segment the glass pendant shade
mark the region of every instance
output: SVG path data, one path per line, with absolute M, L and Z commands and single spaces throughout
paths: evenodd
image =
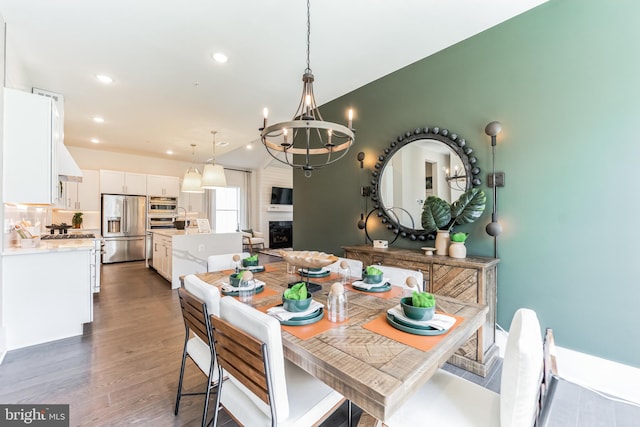
M 202 178 L 198 169 L 194 167 L 190 167 L 186 172 L 183 180 L 182 187 L 181 191 L 189 193 L 203 193 L 204 191 L 201 185 Z
M 227 187 L 226 178 L 223 166 L 215 164 L 206 164 L 204 167 L 202 177 L 202 182 L 201 187 L 207 189 L 212 189 L 220 187 Z

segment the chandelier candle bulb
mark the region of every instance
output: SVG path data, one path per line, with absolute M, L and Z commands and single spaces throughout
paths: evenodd
M 266 128 L 267 126 L 268 112 L 268 108 L 265 107 L 263 110 L 263 128 Z
M 352 127 L 353 113 L 353 109 L 349 109 L 348 116 L 348 128 L 351 129 Z

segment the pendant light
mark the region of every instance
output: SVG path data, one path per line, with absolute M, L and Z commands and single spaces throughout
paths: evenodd
M 303 74 L 303 89 L 301 98 L 297 109 L 290 121 L 267 125 L 268 109 L 264 108 L 264 117 L 263 126 L 260 130 L 261 141 L 269 154 L 275 159 L 294 168 L 303 169 L 305 177 L 310 177 L 313 170 L 326 166 L 344 157 L 355 141 L 355 131 L 352 127 L 353 111 L 349 109 L 347 126 L 332 122 L 324 121 L 317 106 L 313 89 L 314 76 L 310 68 L 310 1 L 307 0 L 307 66 Z
M 227 186 L 226 179 L 223 166 L 215 164 L 215 157 L 216 137 L 217 131 L 210 131 L 213 135 L 213 157 L 210 165 L 208 162 L 204 167 L 202 176 L 201 187 L 205 189 L 213 189 Z
M 195 166 L 195 144 L 191 144 L 192 150 L 192 164 L 187 170 L 184 176 L 182 187 L 182 192 L 191 193 L 203 193 L 204 191 L 201 186 L 202 177 L 199 171 Z

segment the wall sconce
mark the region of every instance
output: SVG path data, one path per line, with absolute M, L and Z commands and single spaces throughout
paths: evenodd
M 504 187 L 504 172 L 495 173 L 495 162 L 496 136 L 502 131 L 502 124 L 496 120 L 486 125 L 485 129 L 485 133 L 491 137 L 492 159 L 492 172 L 488 177 L 488 185 L 493 188 L 493 199 L 492 220 L 486 227 L 486 232 L 491 236 L 496 237 L 501 233 L 502 228 L 498 221 L 497 208 L 497 187 Z M 495 252 L 497 252 L 497 248 L 494 248 L 494 256 L 496 256 Z
M 364 165 L 365 153 L 363 152 L 359 152 L 357 155 L 357 159 L 360 163 L 360 168 L 363 169 Z

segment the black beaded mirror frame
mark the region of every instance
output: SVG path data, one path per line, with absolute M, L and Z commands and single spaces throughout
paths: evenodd
M 436 127 L 424 127 L 408 131 L 399 136 L 384 149 L 384 153 L 378 157 L 378 161 L 375 165 L 375 170 L 372 171 L 372 178 L 371 198 L 373 202 L 373 211 L 377 210 L 377 215 L 383 224 L 395 234 L 413 241 L 424 241 L 428 239 L 435 239 L 435 233 L 410 228 L 399 223 L 388 211 L 391 207 L 385 207 L 379 195 L 379 191 L 383 170 L 390 158 L 403 147 L 413 142 L 427 139 L 436 140 L 445 144 L 455 152 L 460 158 L 464 167 L 467 180 L 465 190 L 481 185 L 480 168 L 476 165 L 477 161 L 476 157 L 471 155 L 474 150 L 467 145 L 466 140 L 458 135 L 447 130 Z

